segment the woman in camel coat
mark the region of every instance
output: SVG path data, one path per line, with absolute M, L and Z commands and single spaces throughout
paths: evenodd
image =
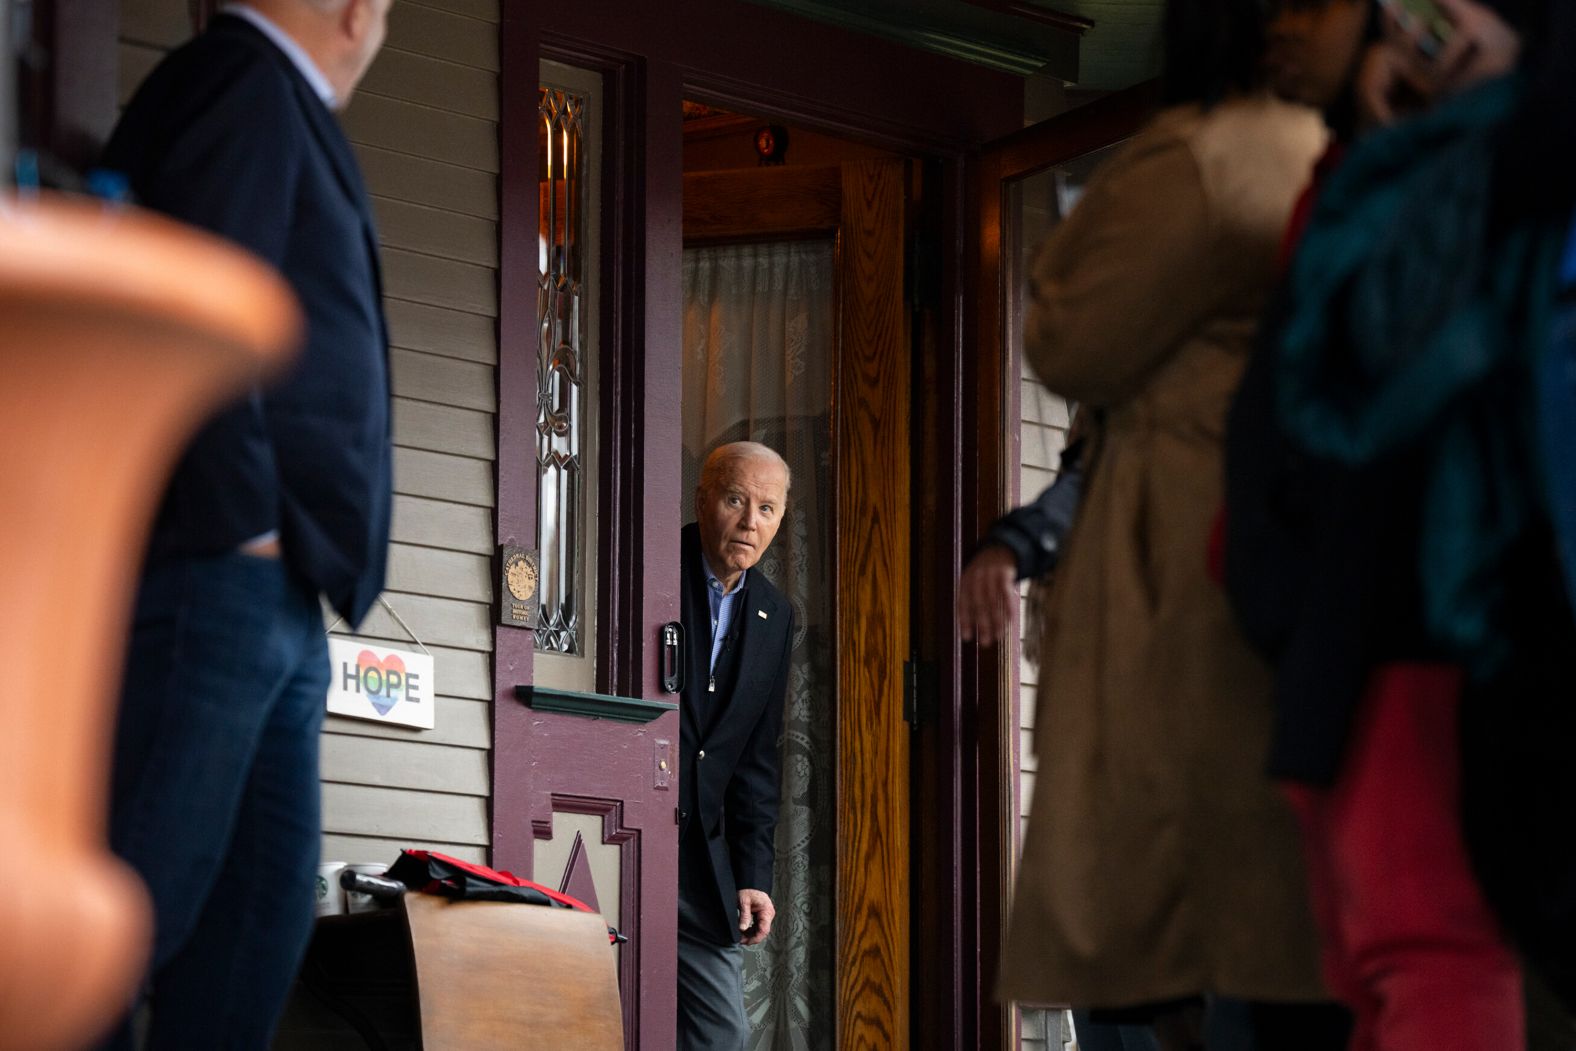
M 1114 1009 L 1207 994 L 1258 1001 L 1293 1002 L 1324 999 L 1299 843 L 1291 813 L 1264 773 L 1271 718 L 1270 677 L 1234 629 L 1225 596 L 1207 572 L 1207 551 L 1222 492 L 1222 442 L 1225 417 L 1275 276 L 1278 241 L 1324 141 L 1318 116 L 1243 90 L 1258 78 L 1256 60 L 1209 105 L 1208 74 L 1172 93 L 1188 100 L 1163 111 L 1096 174 L 1077 209 L 1044 245 L 1033 268 L 1024 354 L 1049 389 L 1104 415 L 1083 504 L 1054 583 L 1045 625 L 1036 727 L 1039 767 L 1000 985 L 1004 999 Z M 1173 0 L 1171 8 L 1232 7 L 1232 3 Z

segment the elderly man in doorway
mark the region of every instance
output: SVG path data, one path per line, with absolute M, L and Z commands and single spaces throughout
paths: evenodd
M 130 102 L 106 150 L 103 166 L 122 171 L 140 203 L 236 243 L 279 269 L 300 300 L 306 324 L 301 356 L 279 386 L 256 390 L 211 421 L 184 453 L 155 524 L 134 615 L 117 737 L 110 808 L 112 846 L 143 876 L 153 896 L 156 930 L 150 979 L 148 1049 L 266 1049 L 313 927 L 313 878 L 320 854 L 319 739 L 330 672 L 320 596 L 351 624 L 359 620 L 383 588 L 392 493 L 387 345 L 374 226 L 357 163 L 336 120 L 384 40 L 391 0 L 253 0 L 224 7 L 202 34 L 158 64 Z M 135 1046 L 127 1023 L 110 1040 L 116 1050 Z
M 759 944 L 769 935 L 775 912 L 770 896 L 780 785 L 779 745 L 793 631 L 793 610 L 783 595 L 754 568 L 775 537 L 785 510 L 791 473 L 781 456 L 763 444 L 740 442 L 717 447 L 705 461 L 695 499 L 695 522 L 684 529 L 682 539 L 682 614 L 688 653 L 681 717 L 678 1045 L 680 1049 L 742 1049 L 751 1030 L 743 1006 L 742 946 Z

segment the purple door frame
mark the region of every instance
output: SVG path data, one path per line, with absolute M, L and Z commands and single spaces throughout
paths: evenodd
M 501 273 L 498 542 L 535 544 L 535 315 L 538 145 L 536 107 L 539 59 L 549 57 L 603 72 L 608 97 L 603 189 L 603 520 L 599 618 L 600 692 L 656 699 L 659 625 L 677 618 L 681 427 L 682 100 L 687 98 L 868 142 L 930 162 L 939 175 L 939 231 L 943 292 L 936 318 L 928 419 L 940 429 L 914 466 L 944 522 L 932 562 L 915 567 L 916 608 L 948 610 L 973 511 L 965 512 L 965 454 L 980 423 L 963 396 L 972 367 L 962 313 L 970 217 L 965 196 L 965 169 L 971 149 L 1021 126 L 1022 84 L 1018 79 L 734 0 L 686 0 L 679 18 L 670 5 L 591 0 L 570 4 L 501 0 Z M 623 977 L 629 1047 L 664 1050 L 673 1047 L 676 837 L 658 802 L 644 804 L 610 789 L 616 767 L 647 777 L 654 739 L 677 740 L 676 714 L 639 727 L 543 714 L 515 700 L 515 686 L 533 681 L 530 633 L 500 627 L 497 641 L 493 768 L 493 861 L 498 866 L 531 871 L 532 839 L 552 809 L 604 808 L 595 798 L 620 800 L 603 827 L 626 850 L 624 927 L 633 935 Z M 961 1048 L 978 1046 L 980 1003 L 989 1000 L 974 898 L 981 862 L 973 831 L 979 740 L 966 711 L 960 647 L 947 632 L 915 632 L 919 655 L 939 668 L 941 713 L 915 736 L 927 777 L 940 778 L 916 809 L 914 978 L 929 987 L 913 998 L 918 1045 Z

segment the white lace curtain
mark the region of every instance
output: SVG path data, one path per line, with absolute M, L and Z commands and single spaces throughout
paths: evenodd
M 689 249 L 684 252 L 684 521 L 693 520 L 693 492 L 705 454 L 720 442 L 754 439 L 775 448 L 788 462 L 793 476 L 786 517 L 759 568 L 794 604 L 796 628 L 784 725 L 782 791 L 773 897 L 778 912 L 772 934 L 763 946 L 745 951 L 746 1007 L 753 1029 L 750 1050 L 830 1048 L 833 1040 L 834 954 L 834 790 L 835 664 L 831 632 L 833 511 L 830 368 L 834 346 L 835 306 L 834 251 L 830 241 L 761 243 Z

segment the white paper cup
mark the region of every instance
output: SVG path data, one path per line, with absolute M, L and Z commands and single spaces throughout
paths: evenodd
M 344 862 L 323 862 L 318 867 L 315 886 L 316 916 L 340 915 L 346 911 L 345 895 L 340 885 L 340 873 L 345 867 Z
M 380 908 L 377 899 L 367 894 L 347 890 L 344 894 L 348 912 L 353 914 L 373 911 Z M 344 866 L 345 869 L 366 875 L 383 876 L 389 867 L 387 863 L 355 863 Z

